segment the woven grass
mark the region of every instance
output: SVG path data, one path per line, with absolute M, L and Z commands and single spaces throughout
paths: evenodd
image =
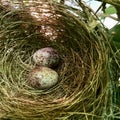
M 73 8 L 55 3 L 38 3 L 34 2 L 31 4 L 26 4 L 20 9 L 13 9 L 0 5 L 0 12 L 0 119 L 20 120 L 18 119 L 26 120 L 57 120 L 102 120 L 106 117 L 106 113 L 109 112 L 109 103 L 107 90 L 108 90 L 110 78 L 108 70 L 109 52 L 110 54 L 109 43 L 104 28 L 101 24 L 98 19 L 92 11 L 82 3 L 80 3 L 80 11 Z M 55 48 L 58 52 L 60 56 L 60 61 L 59 66 L 55 69 L 59 75 L 59 80 L 58 84 L 53 87 L 49 89 L 43 90 L 38 90 L 31 87 L 27 84 L 29 71 L 36 66 L 35 65 L 32 60 L 32 56 L 35 51 L 41 48 L 49 46 Z

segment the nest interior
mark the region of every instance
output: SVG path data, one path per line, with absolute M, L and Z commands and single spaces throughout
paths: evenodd
M 106 103 L 106 92 L 108 85 L 109 78 L 109 74 L 107 69 L 109 48 L 108 50 L 109 43 L 104 31 L 103 26 L 101 26 L 97 18 L 91 10 L 81 3 L 80 10 L 56 3 L 40 2 L 34 2 L 27 4 L 27 1 L 24 7 L 19 9 L 13 9 L 0 5 L 0 12 L 0 89 L 0 118 L 9 119 L 13 120 L 14 119 L 37 120 L 44 119 L 51 120 L 55 119 L 68 120 L 78 119 L 83 120 L 93 119 L 102 120 L 104 116 L 102 116 L 104 107 Z M 41 48 L 50 46 L 54 48 L 58 51 L 60 58 L 60 63 L 55 69 L 59 75 L 59 82 L 53 87 L 49 89 L 43 90 L 38 90 L 31 87 L 27 84 L 28 77 L 29 71 L 35 67 L 35 65 L 32 60 L 32 56 L 35 51 Z

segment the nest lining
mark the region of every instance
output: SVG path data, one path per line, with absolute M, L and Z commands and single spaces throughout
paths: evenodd
M 1 93 L 0 100 L 1 98 L 0 107 L 0 117 L 3 118 L 33 120 L 31 119 L 39 120 L 48 119 L 46 120 L 59 119 L 77 119 L 77 118 L 85 120 L 94 118 L 95 119 L 103 119 L 102 114 L 106 95 L 107 83 L 109 80 L 108 76 L 109 76 L 107 68 L 108 56 L 109 49 L 107 44 L 109 44 L 106 35 L 102 28 L 104 26 L 97 26 L 93 29 L 89 31 L 88 23 L 91 22 L 83 16 L 83 11 L 87 15 L 89 14 L 95 22 L 97 18 L 92 13 L 88 11 L 86 12 L 85 6 L 81 3 L 82 11 L 78 15 L 78 11 L 67 6 L 56 4 L 52 4 L 44 3 L 48 6 L 46 8 L 49 16 L 43 15 L 43 11 L 39 12 L 39 9 L 44 9 L 39 5 L 27 6 L 26 8 L 18 10 L 8 10 L 4 8 L 6 10 L 0 12 L 1 23 L 0 36 L 0 44 L 1 48 L 0 53 L 0 88 L 1 86 L 0 95 Z M 30 70 L 35 67 L 35 65 L 32 60 L 32 56 L 35 51 L 41 48 L 50 46 L 58 50 L 61 60 L 59 66 L 55 69 L 59 75 L 59 81 L 57 85 L 49 89 L 43 90 L 37 90 L 30 87 L 27 83 L 28 75 Z M 39 13 L 39 17 L 42 16 L 41 19 L 37 19 L 37 17 L 31 15 L 31 10 L 36 11 Z M 71 13 L 71 9 L 74 13 L 76 14 Z

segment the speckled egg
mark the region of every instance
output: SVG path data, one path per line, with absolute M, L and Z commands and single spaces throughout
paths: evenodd
M 55 85 L 58 81 L 58 73 L 50 68 L 46 67 L 37 67 L 33 69 L 32 69 L 29 74 L 29 78 L 28 81 L 29 85 L 37 89 L 46 89 L 51 87 Z
M 59 56 L 56 50 L 50 47 L 48 47 L 40 49 L 33 54 L 33 60 L 37 65 L 41 66 L 52 67 L 56 66 L 59 62 Z

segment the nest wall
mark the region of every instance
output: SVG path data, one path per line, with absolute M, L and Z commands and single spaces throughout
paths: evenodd
M 91 10 L 82 3 L 81 4 L 80 10 L 75 9 L 67 6 L 56 3 L 41 2 L 37 3 L 33 1 L 31 5 L 26 3 L 23 8 L 17 9 L 6 8 L 5 6 L 0 6 L 0 63 L 0 118 L 4 119 L 17 120 L 21 119 L 30 120 L 45 120 L 43 119 L 52 120 L 56 119 L 65 120 L 89 120 L 87 119 L 103 120 L 103 116 L 104 108 L 107 105 L 106 100 L 107 99 L 106 92 L 108 85 L 109 80 L 108 65 L 109 48 L 109 44 L 104 27 L 100 24 L 98 19 Z M 38 90 L 31 87 L 27 84 L 28 77 L 29 71 L 35 67 L 35 65 L 32 60 L 32 56 L 35 51 L 41 48 L 49 46 L 55 48 L 58 52 L 60 56 L 60 62 L 57 68 L 55 69 L 59 75 L 59 82 L 53 87 L 49 89 L 43 90 Z M 90 25 L 94 22 L 96 23 L 92 26 Z

